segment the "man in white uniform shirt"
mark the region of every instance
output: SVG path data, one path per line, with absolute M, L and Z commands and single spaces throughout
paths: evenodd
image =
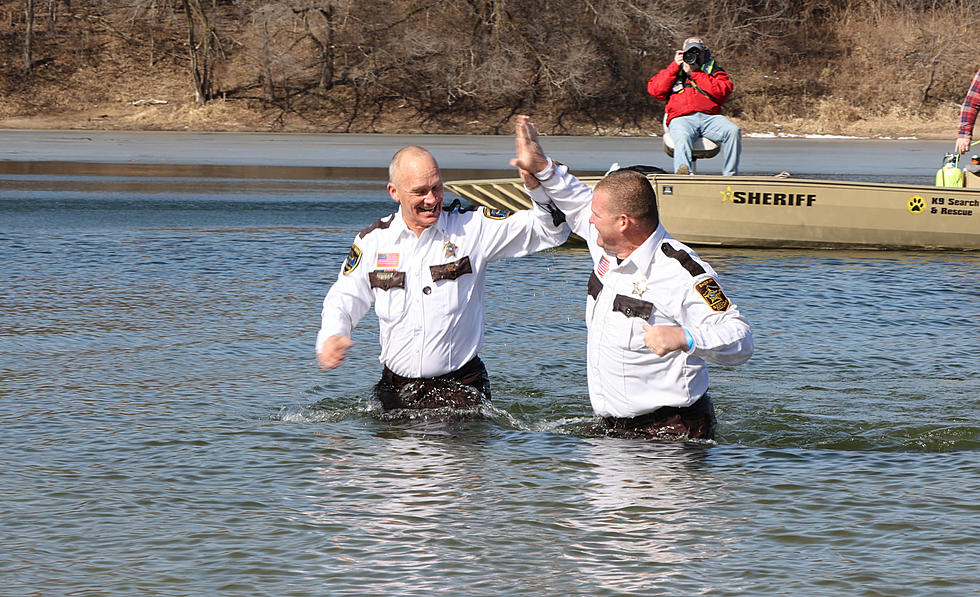
M 708 395 L 707 361 L 730 366 L 747 361 L 754 348 L 749 325 L 723 291 L 714 270 L 692 250 L 669 235 L 659 221 L 655 191 L 644 174 L 627 170 L 610 173 L 593 190 L 544 155 L 533 125 L 525 115 L 517 117 L 517 157 L 510 163 L 518 168 L 533 200 L 539 202 L 552 201 L 566 216 L 572 231 L 586 240 L 595 266 L 589 280 L 586 316 L 588 331 L 587 367 L 590 400 L 606 434 L 630 437 L 713 439 L 715 419 L 713 405 Z
M 376 391 L 385 410 L 404 408 L 469 407 L 491 399 L 488 372 L 477 354 L 482 342 L 484 323 L 484 295 L 486 268 L 490 262 L 509 257 L 519 257 L 562 244 L 570 234 L 559 213 L 535 204 L 532 209 L 515 212 L 461 207 L 457 202 L 443 209 L 443 181 L 435 158 L 422 147 L 408 146 L 397 152 L 390 163 L 388 190 L 392 199 L 400 205 L 398 211 L 375 222 L 356 237 L 339 277 L 325 296 L 316 347 L 319 364 L 328 370 L 340 366 L 353 343 L 349 334 L 373 303 L 379 320 L 383 374 Z

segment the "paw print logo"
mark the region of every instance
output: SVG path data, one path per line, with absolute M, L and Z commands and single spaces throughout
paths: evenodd
M 918 214 L 923 213 L 925 206 L 925 199 L 919 195 L 915 195 L 910 197 L 907 203 L 907 207 L 908 211 L 912 214 Z

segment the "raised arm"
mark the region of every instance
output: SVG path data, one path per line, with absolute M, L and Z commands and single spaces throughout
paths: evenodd
M 521 115 L 516 118 L 516 132 L 515 143 L 517 156 L 510 161 L 511 165 L 518 168 L 521 176 L 534 202 L 540 205 L 552 203 L 565 214 L 572 231 L 581 237 L 588 239 L 591 210 L 591 189 L 568 172 L 566 167 L 555 163 L 547 157 L 541 147 L 536 129 L 528 116 Z

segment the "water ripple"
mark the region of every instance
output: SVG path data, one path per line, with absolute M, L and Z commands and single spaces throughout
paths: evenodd
M 701 250 L 754 328 L 757 352 L 746 365 L 710 369 L 719 429 L 716 443 L 645 442 L 593 437 L 585 371 L 585 284 L 591 266 L 582 248 L 570 247 L 496 265 L 487 278 L 487 335 L 481 355 L 490 372 L 495 402 L 475 412 L 396 417 L 382 413 L 370 394 L 379 372 L 376 318 L 370 314 L 353 333 L 357 343 L 341 371 L 319 371 L 312 354 L 321 301 L 359 229 L 392 208 L 381 184 L 313 185 L 307 196 L 295 185 L 270 184 L 240 197 L 213 187 L 183 199 L 156 186 L 144 196 L 93 190 L 44 190 L 40 179 L 0 192 L 0 276 L 0 481 L 5 489 L 0 518 L 5 594 L 218 595 L 648 594 L 961 595 L 972 592 L 977 569 L 968 556 L 980 549 L 979 427 L 977 256 L 950 253 Z

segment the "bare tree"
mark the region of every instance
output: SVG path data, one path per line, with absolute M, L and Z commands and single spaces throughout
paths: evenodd
M 317 59 L 317 80 L 316 87 L 318 91 L 325 92 L 332 88 L 334 81 L 334 24 L 335 8 L 332 2 L 315 2 L 311 5 L 293 9 L 298 13 L 302 15 L 307 37 L 314 46 Z
M 203 105 L 214 97 L 215 73 L 215 65 L 217 53 L 216 36 L 208 9 L 198 0 L 181 0 L 188 30 L 188 48 L 195 95 L 195 100 L 198 105 Z
M 33 54 L 34 32 L 35 8 L 35 0 L 25 0 L 24 6 L 25 14 L 25 38 L 23 59 L 24 57 L 23 70 L 30 73 L 33 69 Z

